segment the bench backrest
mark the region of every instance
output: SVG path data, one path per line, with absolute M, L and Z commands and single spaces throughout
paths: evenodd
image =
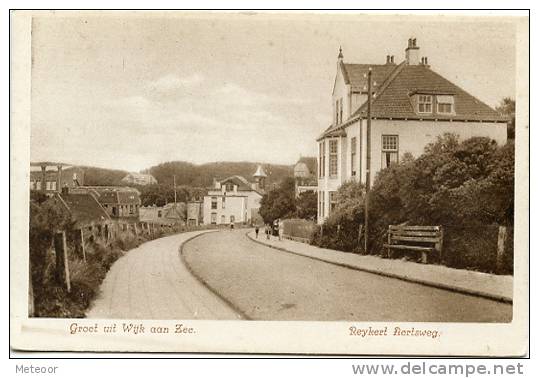
M 426 243 L 441 244 L 443 237 L 442 226 L 409 226 L 389 225 L 388 239 L 391 241 L 417 242 Z

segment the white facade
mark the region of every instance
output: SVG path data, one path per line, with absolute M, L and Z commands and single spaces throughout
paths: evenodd
M 350 83 L 346 84 L 342 69 L 342 55 L 338 61 L 336 77 L 332 95 L 333 109 L 333 123 L 330 129 L 336 132 L 325 132 L 318 140 L 318 223 L 322 223 L 328 217 L 335 202 L 333 196 L 342 184 L 351 180 L 366 183 L 366 155 L 367 145 L 366 134 L 366 118 L 352 115 L 367 101 L 367 94 L 352 92 Z M 416 157 L 422 154 L 426 145 L 436 141 L 437 137 L 447 133 L 457 134 L 463 140 L 473 137 L 489 137 L 502 146 L 507 140 L 507 122 L 490 121 L 478 119 L 454 120 L 450 117 L 439 116 L 442 119 L 432 119 L 438 110 L 431 110 L 431 119 L 423 119 L 420 115 L 412 119 L 408 118 L 396 119 L 389 117 L 380 117 L 371 119 L 371 186 L 374 181 L 377 173 L 389 164 L 398 163 L 406 152 Z M 402 64 L 417 64 L 418 59 L 406 56 L 408 60 Z M 451 97 L 445 94 L 437 96 L 444 99 Z M 455 114 L 454 104 L 451 115 Z M 427 95 L 436 98 L 436 94 Z M 434 102 L 432 108 L 438 103 Z
M 232 184 L 230 181 L 224 180 L 221 182 L 217 182 L 216 187 L 208 192 L 203 201 L 203 220 L 204 224 L 227 225 L 233 223 L 241 223 L 246 224 L 251 222 L 253 213 L 256 213 L 260 206 L 260 202 L 262 195 L 257 191 L 253 189 L 241 188 L 237 185 Z

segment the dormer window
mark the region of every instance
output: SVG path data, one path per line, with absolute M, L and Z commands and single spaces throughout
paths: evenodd
M 437 101 L 437 113 L 442 114 L 454 114 L 454 97 L 451 95 L 438 95 L 436 99 Z
M 418 113 L 432 113 L 432 95 L 418 95 L 418 100 L 417 104 L 418 108 L 417 109 Z

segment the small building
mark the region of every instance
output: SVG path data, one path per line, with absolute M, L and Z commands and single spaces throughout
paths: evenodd
M 81 192 L 87 191 L 92 193 L 107 212 L 110 217 L 115 220 L 138 221 L 139 219 L 139 211 L 141 203 L 140 195 L 139 191 L 131 187 L 103 186 L 84 186 L 73 190 Z
M 300 195 L 301 193 L 309 191 L 316 193 L 318 189 L 317 174 L 317 157 L 300 157 L 300 158 L 294 167 L 294 171 L 295 187 L 296 197 Z
M 173 225 L 176 224 L 184 224 L 186 215 L 187 207 L 186 203 L 170 203 L 163 206 L 155 206 L 140 207 L 139 213 L 140 221 L 153 222 L 153 223 Z
M 250 182 L 241 176 L 232 176 L 219 181 L 215 180 L 213 187 L 208 190 L 208 194 L 204 196 L 203 207 L 203 216 L 204 224 L 217 224 L 217 225 L 238 223 L 245 224 L 251 223 L 254 215 L 260 207 L 260 203 L 265 187 L 266 174 L 260 165 L 253 176 L 255 182 Z
M 406 153 L 416 157 L 422 154 L 425 146 L 446 133 L 454 133 L 465 139 L 473 137 L 489 137 L 502 146 L 507 140 L 507 119 L 489 106 L 445 78 L 431 68 L 427 57 L 420 57 L 420 50 L 415 38 L 409 38 L 403 62 L 396 63 L 393 56 L 387 55 L 385 64 L 360 64 L 344 62 L 342 50 L 339 51 L 332 94 L 333 116 L 332 124 L 317 138 L 318 148 L 318 223 L 322 223 L 336 206 L 336 192 L 343 183 L 350 181 L 365 183 L 368 169 L 372 183 L 377 172 L 399 162 Z M 367 134 L 369 87 L 368 83 L 369 71 L 371 76 L 371 105 L 370 109 L 371 129 L 369 141 Z M 370 167 L 367 167 L 367 147 L 370 147 Z
M 75 228 L 82 228 L 95 225 L 110 223 L 111 219 L 107 212 L 99 202 L 95 195 L 91 192 L 70 191 L 69 187 L 64 187 L 60 193 L 55 193 L 53 197 L 60 204 L 71 214 L 72 219 L 75 223 Z
M 150 174 L 136 173 L 128 173 L 125 177 L 121 179 L 121 183 L 125 185 L 138 185 L 143 186 L 153 184 L 157 184 L 157 181 L 154 176 Z
M 74 188 L 84 185 L 84 170 L 78 166 L 67 165 L 63 163 L 45 162 L 32 162 L 30 165 L 30 191 L 39 191 L 50 196 L 55 193 L 59 193 L 63 187 Z

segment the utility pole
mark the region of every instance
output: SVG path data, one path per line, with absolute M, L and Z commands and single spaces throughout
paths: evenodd
M 369 225 L 369 201 L 370 183 L 371 179 L 370 175 L 371 161 L 371 114 L 372 92 L 372 71 L 369 67 L 368 76 L 368 92 L 367 115 L 367 120 L 366 143 L 366 179 L 365 202 L 365 253 L 368 254 Z
M 173 175 L 173 179 L 174 193 L 174 199 L 175 209 L 176 207 L 177 199 L 176 184 L 175 175 Z

